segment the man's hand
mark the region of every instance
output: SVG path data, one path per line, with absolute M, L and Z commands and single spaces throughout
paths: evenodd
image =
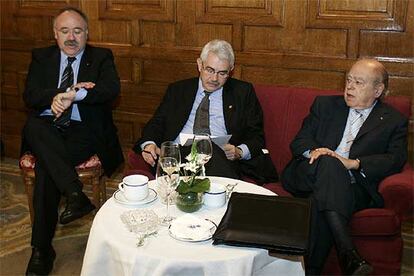
M 72 86 L 71 86 L 69 91 L 57 94 L 53 99 L 51 106 L 51 111 L 55 114 L 56 118 L 59 118 L 64 111 L 71 105 L 75 98 L 77 90 L 82 88 L 86 89 L 90 89 L 94 87 L 96 83 L 90 82 L 80 82 L 76 84 Z
M 149 144 L 145 146 L 141 154 L 146 163 L 150 164 L 153 168 L 155 165 L 155 160 L 157 160 L 158 156 L 160 153 L 160 148 L 159 148 L 154 144 Z
M 235 146 L 231 144 L 225 144 L 223 148 L 224 151 L 227 158 L 227 159 L 232 160 L 237 160 L 241 159 L 241 157 L 242 153 L 240 149 Z
M 80 88 L 88 89 L 92 89 L 95 85 L 95 83 L 91 82 L 80 82 L 76 84 L 71 88 L 75 88 L 82 89 Z
M 320 156 L 327 155 L 331 155 L 332 157 L 332 150 L 331 150 L 327 148 L 318 148 L 311 151 L 310 152 L 310 159 L 309 164 L 314 164 L 312 163 L 320 157 Z
M 76 94 L 75 90 L 69 90 L 68 92 L 60 93 L 59 93 L 54 97 L 51 105 L 51 109 L 54 114 L 55 114 L 56 118 L 59 118 L 64 111 L 71 105 L 75 98 Z
M 355 170 L 359 169 L 360 164 L 358 160 L 351 159 L 345 158 L 338 154 L 334 151 L 327 148 L 319 148 L 312 150 L 310 153 L 310 159 L 309 164 L 311 164 L 322 155 L 328 155 L 336 158 L 340 160 L 345 167 L 346 169 L 350 170 L 355 169 Z

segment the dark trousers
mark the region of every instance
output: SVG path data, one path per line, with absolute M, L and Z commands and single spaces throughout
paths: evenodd
M 294 170 L 294 175 L 289 179 L 284 175 L 283 187 L 297 197 L 307 197 L 311 199 L 312 203 L 311 224 L 309 250 L 309 254 L 307 260 L 307 264 L 317 270 L 321 270 L 333 244 L 333 236 L 323 213 L 325 211 L 335 211 L 349 221 L 353 213 L 358 210 L 368 207 L 370 197 L 360 183 L 351 183 L 351 178 L 348 171 L 338 159 L 330 156 L 322 156 L 309 166 L 309 159 L 305 159 L 299 162 Z
M 95 153 L 93 136 L 87 128 L 80 122 L 72 121 L 68 129 L 62 131 L 53 126 L 53 117 L 49 116 L 42 116 L 40 117 L 30 117 L 27 122 L 23 130 L 24 148 L 29 150 L 36 158 L 34 196 L 33 194 L 34 220 L 32 230 L 32 246 L 43 248 L 48 248 L 51 244 L 54 235 L 58 217 L 58 207 L 60 200 L 62 194 L 67 195 L 76 191 L 80 191 L 82 187 L 75 169 L 75 166 L 86 160 Z

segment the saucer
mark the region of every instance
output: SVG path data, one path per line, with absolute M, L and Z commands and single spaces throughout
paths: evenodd
M 156 191 L 149 187 L 148 196 L 142 200 L 138 201 L 130 201 L 126 199 L 122 192 L 123 191 L 118 190 L 114 192 L 113 196 L 115 201 L 123 205 L 134 206 L 144 205 L 152 202 L 156 200 L 157 199 L 157 195 Z
M 206 241 L 212 238 L 212 236 L 217 229 L 217 225 L 212 221 L 207 219 L 203 219 L 196 216 L 187 214 L 176 219 L 172 221 L 169 227 L 169 235 L 173 238 L 180 241 L 191 242 L 197 242 Z

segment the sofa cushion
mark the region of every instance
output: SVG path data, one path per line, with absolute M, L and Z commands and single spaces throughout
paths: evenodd
M 399 234 L 401 229 L 400 228 L 401 223 L 394 211 L 388 209 L 380 208 L 371 208 L 369 209 L 365 209 L 357 212 L 353 215 L 350 223 L 350 227 L 352 236 L 393 236 Z

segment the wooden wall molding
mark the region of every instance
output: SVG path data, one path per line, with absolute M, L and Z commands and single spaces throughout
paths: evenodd
M 405 27 L 405 15 L 407 11 L 408 2 L 404 0 L 372 1 L 366 1 L 364 2 L 355 0 L 347 1 L 319 0 L 308 0 L 308 8 L 307 27 L 330 28 L 334 27 L 348 29 L 354 28 L 390 31 L 404 31 Z M 345 9 L 345 4 L 348 3 L 347 9 Z M 335 5 L 339 5 L 339 7 L 335 9 Z
M 131 20 L 148 20 L 164 22 L 175 22 L 175 12 L 176 0 L 142 0 L 138 1 L 118 0 L 101 0 L 97 1 L 99 8 L 99 19 Z
M 89 44 L 112 49 L 121 81 L 121 94 L 114 104 L 114 119 L 124 151 L 128 150 L 140 135 L 142 129 L 159 104 L 169 83 L 178 80 L 198 76 L 196 61 L 204 44 L 211 39 L 221 38 L 230 42 L 235 50 L 236 66 L 233 76 L 257 84 L 273 84 L 287 86 L 342 90 L 347 70 L 359 57 L 375 57 L 383 62 L 390 74 L 390 89 L 394 95 L 410 96 L 414 101 L 414 0 L 349 0 L 345 1 L 327 0 L 98 0 L 20 0 L 16 1 L 0 1 L 1 29 L 1 138 L 6 146 L 6 156 L 18 156 L 22 129 L 28 112 L 22 98 L 32 48 L 45 47 L 54 43 L 52 23 L 57 11 L 66 6 L 74 6 L 83 10 L 89 17 Z M 414 119 L 410 119 L 410 157 L 414 156 L 413 151 Z

